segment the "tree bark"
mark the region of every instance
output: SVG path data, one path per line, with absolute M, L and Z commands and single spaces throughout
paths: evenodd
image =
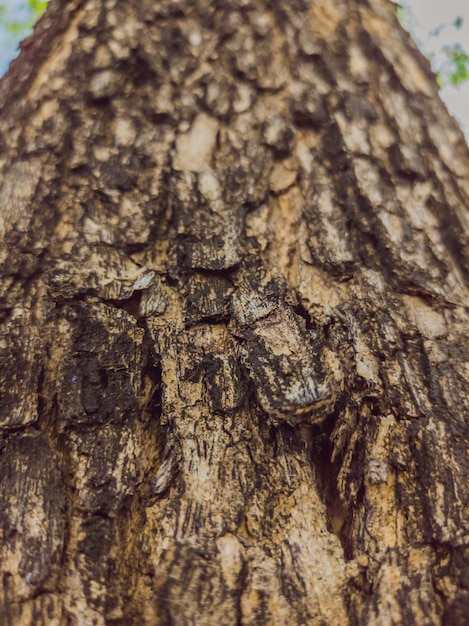
M 468 259 L 469 153 L 462 134 L 441 103 L 431 70 L 395 18 L 393 5 L 385 0 L 125 0 L 54 0 L 0 85 L 0 233 L 0 389 L 0 565 L 3 583 L 0 601 L 1 625 L 330 625 L 466 624 L 469 613 L 468 482 Z

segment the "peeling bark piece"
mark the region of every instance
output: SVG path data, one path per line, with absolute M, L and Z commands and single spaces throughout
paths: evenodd
M 230 268 L 238 264 L 240 260 L 239 252 L 241 231 L 239 218 L 234 209 L 223 200 L 221 185 L 216 173 L 212 170 L 205 170 L 197 176 L 192 173 L 185 173 L 178 177 L 174 177 L 173 186 L 173 200 L 179 238 L 178 252 L 181 259 L 186 266 L 195 269 L 218 270 Z M 200 219 L 197 208 L 205 207 L 204 214 L 204 219 Z
M 65 528 L 63 516 L 64 496 L 62 482 L 56 459 L 45 436 L 41 433 L 34 433 L 20 438 L 12 438 L 2 448 L 0 466 L 0 559 L 3 571 L 4 591 L 0 600 L 0 615 L 5 616 L 7 609 L 3 603 L 4 598 L 14 598 L 16 602 L 30 598 L 36 593 L 49 589 L 54 588 L 62 554 Z
M 141 344 L 143 333 L 142 329 L 136 327 L 135 321 L 126 311 L 108 306 L 87 305 L 79 302 L 76 306 L 67 306 L 65 310 L 66 320 L 61 323 L 64 334 L 57 337 L 58 345 L 53 348 L 56 357 L 59 361 L 56 388 L 59 413 L 64 423 L 69 422 L 73 424 L 94 424 L 125 423 L 138 409 L 139 396 L 141 385 L 141 368 L 143 361 Z M 62 357 L 60 350 L 64 344 L 71 351 Z M 103 321 L 103 315 L 106 320 L 106 325 Z
M 198 274 L 188 279 L 188 293 L 186 303 L 186 324 L 192 324 L 204 320 L 210 319 L 219 320 L 228 315 L 228 307 L 230 283 L 227 279 L 217 276 L 207 276 Z
M 169 488 L 173 482 L 178 472 L 181 458 L 180 450 L 176 448 L 170 448 L 166 453 L 165 457 L 157 473 L 151 481 L 150 488 L 150 497 L 161 497 Z
M 0 332 L 0 387 L 2 391 L 0 395 L 0 428 L 12 429 L 33 424 L 38 420 L 38 396 L 42 364 L 43 342 L 38 336 L 34 326 L 30 325 L 31 321 L 29 315 L 22 315 L 17 318 L 9 319 Z M 21 388 L 22 393 L 18 393 Z
M 336 395 L 332 376 L 328 375 L 321 362 L 322 344 L 317 340 L 312 343 L 312 333 L 308 332 L 303 321 L 290 306 L 280 301 L 269 300 L 268 296 L 241 288 L 233 297 L 233 312 L 243 339 L 240 350 L 242 363 L 246 369 L 254 385 L 256 395 L 260 405 L 274 423 L 278 424 L 284 421 L 293 426 L 302 423 L 321 423 L 333 409 Z
M 27 230 L 31 217 L 29 210 L 30 204 L 34 195 L 41 176 L 44 159 L 34 159 L 27 161 L 14 163 L 4 175 L 0 189 L 0 235 L 3 236 L 8 229 L 14 226 L 19 232 Z

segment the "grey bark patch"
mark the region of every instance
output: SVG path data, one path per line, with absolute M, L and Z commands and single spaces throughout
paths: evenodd
M 4 174 L 2 184 L 0 188 L 0 235 L 2 235 L 11 228 L 14 227 L 21 231 L 27 229 L 32 216 L 31 207 L 31 203 L 42 174 L 42 166 L 45 159 L 32 159 L 14 163 Z

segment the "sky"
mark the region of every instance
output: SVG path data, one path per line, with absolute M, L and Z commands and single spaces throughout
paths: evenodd
M 5 21 L 23 23 L 27 22 L 30 15 L 29 5 L 27 0 L 0 0 L 0 7 L 4 8 L 5 12 L 0 14 L 0 75 L 3 75 L 8 67 L 9 62 L 17 55 L 18 37 L 7 31 L 3 26 Z
M 410 30 L 418 44 L 426 54 L 434 54 L 436 63 L 442 63 L 444 58 L 441 51 L 444 46 L 460 43 L 465 52 L 469 55 L 469 0 L 399 0 L 400 4 L 408 10 L 407 18 L 409 22 Z M 458 88 L 448 85 L 441 90 L 440 94 L 451 114 L 458 120 L 469 139 L 469 79 Z M 458 17 L 462 19 L 462 23 L 458 29 L 454 24 Z
M 418 44 L 426 54 L 433 54 L 437 65 L 443 62 L 444 56 L 441 52 L 443 46 L 460 43 L 465 52 L 469 55 L 469 0 L 397 0 L 406 10 L 406 17 L 409 28 Z M 28 0 L 0 0 L 0 6 L 6 7 L 6 13 L 0 16 L 0 76 L 5 72 L 11 59 L 16 55 L 17 45 L 17 40 L 1 26 L 3 20 L 23 22 L 29 18 Z M 469 80 L 459 87 L 445 86 L 440 93 L 449 110 L 458 120 L 469 139 Z M 453 24 L 458 17 L 463 19 L 459 29 Z

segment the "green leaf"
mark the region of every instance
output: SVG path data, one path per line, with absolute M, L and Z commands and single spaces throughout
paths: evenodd
M 49 1 L 45 0 L 29 0 L 29 5 L 30 9 L 34 12 L 35 15 L 40 15 L 45 9 Z
M 25 24 L 24 23 L 20 23 L 15 21 L 16 22 L 6 22 L 5 25 L 6 29 L 10 32 L 14 34 L 18 34 L 23 32 L 25 28 Z
M 406 9 L 402 5 L 396 4 L 396 11 L 397 17 L 400 22 L 400 23 L 404 25 L 406 18 Z
M 27 35 L 34 25 L 38 18 L 44 11 L 48 4 L 48 0 L 28 0 L 29 12 L 29 17 L 22 22 L 16 21 L 11 21 L 7 19 L 8 11 L 5 4 L 0 4 L 0 28 L 18 38 Z
M 458 86 L 469 79 L 469 56 L 462 47 L 461 44 L 455 44 L 452 46 L 445 46 L 443 50 L 449 61 L 450 67 L 451 69 L 447 72 L 450 84 L 454 86 Z

